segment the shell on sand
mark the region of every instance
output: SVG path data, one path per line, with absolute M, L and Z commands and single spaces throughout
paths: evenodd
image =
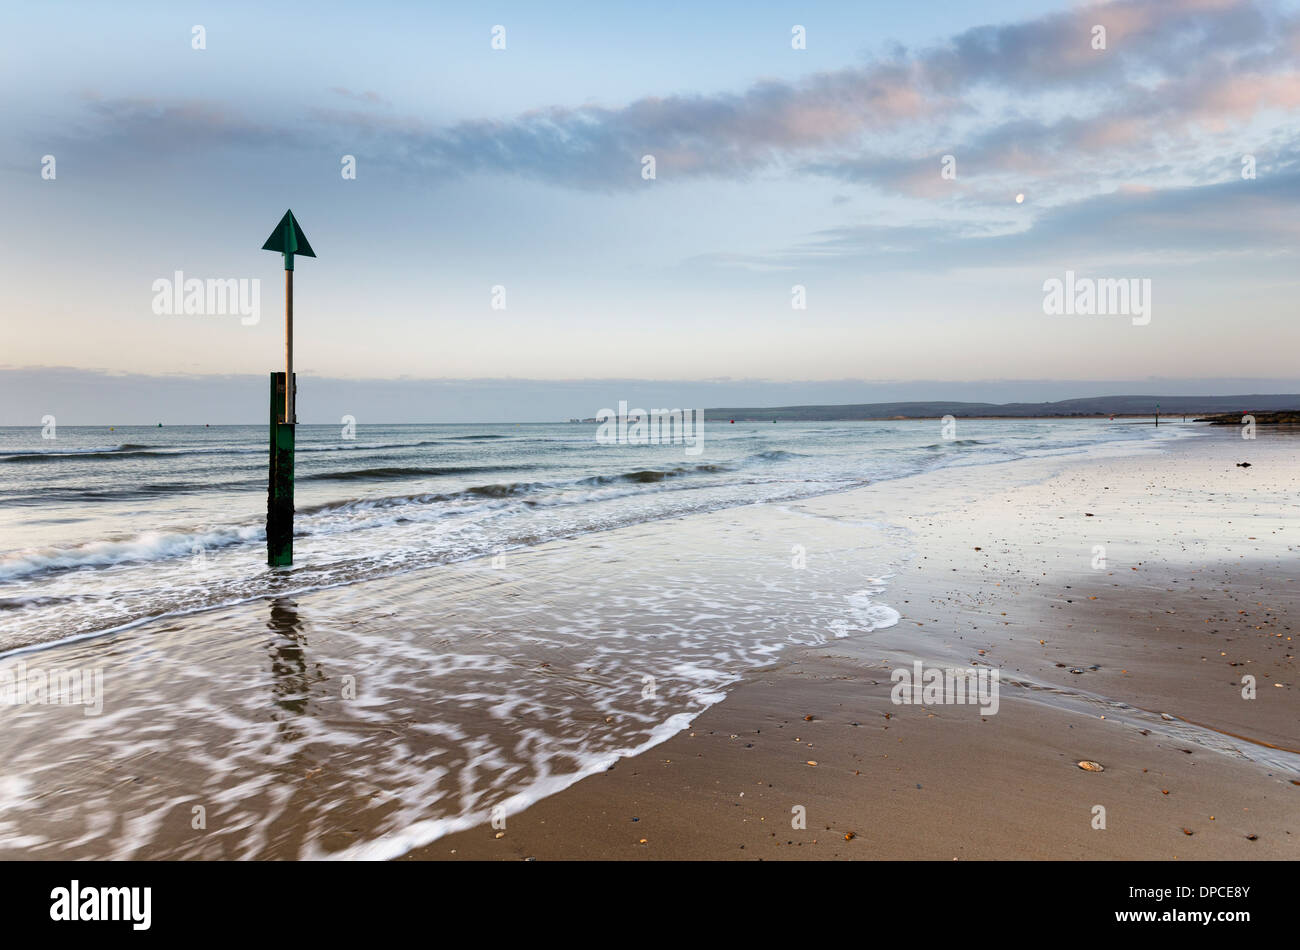
M 1104 771 L 1104 767 L 1100 764 L 1094 761 L 1086 760 L 1082 760 L 1077 763 L 1079 768 L 1086 771 L 1096 772 L 1100 772 Z

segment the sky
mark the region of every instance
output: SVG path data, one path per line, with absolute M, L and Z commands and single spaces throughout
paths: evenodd
M 517 418 L 590 416 L 640 379 L 684 405 L 709 382 L 763 405 L 893 398 L 986 398 L 1007 383 L 1021 399 L 1093 395 L 1099 382 L 1161 380 L 1166 389 L 1257 381 L 1299 392 L 1297 302 L 1300 285 L 1300 5 L 1289 0 L 1161 0 L 1106 3 L 952 2 L 631 4 L 240 3 L 12 4 L 0 9 L 0 96 L 7 130 L 0 143 L 4 298 L 0 302 L 0 390 L 28 394 L 0 408 L 0 424 L 33 424 L 31 404 L 62 413 L 67 424 L 158 409 L 126 398 L 125 380 L 154 380 L 153 403 L 211 382 L 215 421 L 237 421 L 231 379 L 263 380 L 283 363 L 283 261 L 260 245 L 290 206 L 319 257 L 295 265 L 295 367 L 301 379 L 427 382 L 411 411 L 471 421 L 476 380 L 498 380 L 515 394 Z M 1149 290 L 1149 316 L 1044 312 L 1045 283 L 1134 279 Z M 256 313 L 191 313 L 158 295 L 179 271 L 185 280 L 243 280 Z M 463 381 L 452 404 L 431 397 Z

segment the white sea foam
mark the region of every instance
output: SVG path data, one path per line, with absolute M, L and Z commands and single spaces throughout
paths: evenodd
M 23 550 L 0 557 L 0 581 L 14 580 L 52 570 L 71 570 L 134 563 L 138 564 L 172 558 L 191 556 L 201 552 L 265 538 L 264 528 L 257 525 L 224 527 L 202 532 L 146 532 L 134 538 L 114 541 L 95 541 L 70 548 L 48 548 Z

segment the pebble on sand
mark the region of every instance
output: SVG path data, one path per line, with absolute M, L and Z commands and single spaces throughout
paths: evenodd
M 1086 771 L 1095 772 L 1103 772 L 1104 768 L 1101 764 L 1090 760 L 1082 760 L 1077 763 L 1078 768 Z

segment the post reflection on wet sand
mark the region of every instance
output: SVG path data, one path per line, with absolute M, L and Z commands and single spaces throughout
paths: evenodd
M 318 666 L 314 677 L 309 669 L 303 620 L 298 612 L 296 602 L 287 598 L 278 598 L 270 602 L 270 612 L 267 628 L 273 635 L 268 644 L 271 666 L 273 702 L 279 709 L 292 714 L 302 714 L 308 711 L 311 683 L 325 679 Z M 287 732 L 290 728 L 291 718 L 277 715 L 277 719 Z

